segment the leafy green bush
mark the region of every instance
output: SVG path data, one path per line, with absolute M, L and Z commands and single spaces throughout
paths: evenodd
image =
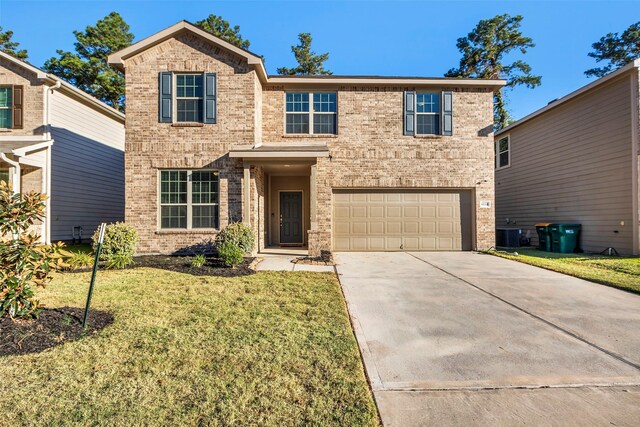
M 115 266 L 122 265 L 126 266 L 132 264 L 138 237 L 136 230 L 133 227 L 122 222 L 117 222 L 106 226 L 100 258 L 102 260 L 106 260 L 108 268 L 125 268 Z M 92 246 L 94 251 L 97 250 L 99 234 L 99 227 L 95 232 L 92 238 Z M 118 259 L 111 261 L 115 256 Z
M 242 254 L 249 254 L 254 250 L 255 237 L 252 229 L 248 226 L 242 223 L 236 222 L 228 225 L 216 236 L 216 243 L 218 246 L 227 242 L 232 243 L 242 251 Z
M 12 318 L 25 317 L 37 317 L 42 308 L 34 295 L 34 287 L 44 287 L 51 280 L 50 272 L 60 269 L 64 267 L 63 258 L 65 254 L 62 243 L 47 246 L 41 245 L 39 236 L 28 231 L 29 227 L 44 217 L 46 196 L 34 192 L 15 194 L 6 182 L 0 180 L 0 318 L 7 316 Z
M 83 268 L 90 267 L 93 263 L 94 258 L 91 254 L 84 252 L 78 252 L 72 254 L 66 261 L 67 266 L 71 270 L 77 270 Z
M 243 250 L 238 245 L 231 241 L 225 241 L 218 245 L 218 254 L 220 258 L 227 266 L 234 267 L 242 263 L 243 261 Z
M 133 255 L 126 253 L 117 253 L 109 256 L 107 260 L 107 265 L 106 265 L 108 269 L 123 269 L 130 265 L 134 264 Z
M 205 265 L 206 261 L 206 258 L 204 254 L 197 254 L 199 255 L 195 255 L 191 262 L 191 266 L 195 268 L 201 268 Z

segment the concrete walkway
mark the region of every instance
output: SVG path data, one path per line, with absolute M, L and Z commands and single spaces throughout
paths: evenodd
M 301 271 L 324 272 L 333 272 L 335 271 L 333 266 L 303 264 L 297 263 L 293 263 L 292 260 L 307 255 L 307 249 L 291 248 L 268 248 L 256 256 L 261 260 L 255 269 L 258 271 Z
M 338 253 L 337 267 L 369 378 L 385 425 L 511 425 L 515 424 L 576 425 L 640 425 L 640 300 L 639 296 L 504 259 L 475 253 Z

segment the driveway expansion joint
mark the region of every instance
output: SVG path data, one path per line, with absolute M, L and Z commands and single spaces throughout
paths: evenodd
M 525 309 L 477 285 L 454 274 L 409 252 L 404 252 L 408 255 L 468 285 L 498 300 L 535 319 L 542 322 L 563 333 L 586 344 L 591 347 L 619 361 L 640 371 L 640 365 L 634 362 L 629 360 L 623 356 L 598 345 L 579 335 Z

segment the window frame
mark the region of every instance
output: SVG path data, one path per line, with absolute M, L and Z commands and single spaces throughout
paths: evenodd
M 415 113 L 415 136 L 420 136 L 424 135 L 429 136 L 442 136 L 442 122 L 442 92 L 415 91 L 415 105 L 414 109 Z M 434 95 L 437 97 L 437 101 L 435 105 L 437 106 L 437 112 L 418 112 L 418 97 L 421 95 Z M 419 116 L 435 116 L 436 120 L 436 132 L 430 133 L 418 133 L 418 120 Z
M 510 134 L 505 135 L 501 137 L 495 141 L 494 148 L 494 162 L 495 170 L 499 170 L 509 168 L 511 165 L 511 153 Z M 500 154 L 507 152 L 507 164 L 500 166 Z M 500 152 L 500 148 L 499 146 L 501 141 L 507 139 L 507 150 Z
M 213 169 L 194 169 L 172 168 L 166 169 L 159 169 L 157 177 L 157 230 L 162 232 L 167 231 L 186 231 L 207 232 L 220 230 L 220 174 L 219 170 Z M 186 180 L 187 184 L 186 203 L 162 203 L 162 172 L 187 172 Z M 193 193 L 192 189 L 193 185 L 193 172 L 209 172 L 213 173 L 218 177 L 217 186 L 217 201 L 214 203 L 193 203 L 192 198 Z M 166 228 L 162 227 L 162 206 L 183 206 L 186 204 L 187 209 L 186 216 L 186 228 Z M 193 205 L 198 206 L 213 206 L 217 211 L 217 223 L 215 227 L 211 228 L 193 228 Z
M 14 91 L 13 85 L 0 85 L 0 89 L 4 89 L 5 88 L 9 89 L 9 94 L 10 92 L 11 99 L 9 99 L 9 106 L 7 107 L 0 107 L 0 110 L 8 110 L 9 112 L 10 127 L 0 127 L 0 129 L 6 130 L 9 129 L 14 129 L 13 116 L 13 99 L 14 95 L 13 91 Z
M 317 91 L 305 90 L 288 90 L 284 92 L 284 116 L 283 118 L 284 136 L 306 136 L 313 135 L 322 137 L 323 136 L 330 137 L 338 135 L 338 113 L 339 109 L 338 102 L 338 90 L 321 90 Z M 307 93 L 309 97 L 309 111 L 305 112 L 299 112 L 295 111 L 289 112 L 287 110 L 287 94 L 291 93 Z M 309 126 L 309 132 L 305 133 L 287 133 L 287 116 L 293 114 L 307 114 L 309 118 L 308 122 Z M 316 112 L 314 106 L 314 94 L 335 94 L 335 112 Z M 332 116 L 334 117 L 335 126 L 334 133 L 315 133 L 314 130 L 314 114 Z
M 205 96 L 205 72 L 173 72 L 172 85 L 173 85 L 172 92 L 172 104 L 173 110 L 172 119 L 172 123 L 197 123 L 204 124 L 204 118 L 205 110 L 204 112 Z M 178 90 L 178 76 L 200 76 L 202 79 L 202 97 L 178 97 L 177 88 Z M 178 121 L 178 99 L 185 100 L 200 100 L 200 112 L 202 116 L 200 121 Z

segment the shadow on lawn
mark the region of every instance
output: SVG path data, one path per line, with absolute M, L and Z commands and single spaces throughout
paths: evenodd
M 39 319 L 20 319 L 12 320 L 8 318 L 0 319 L 0 356 L 18 355 L 41 352 L 45 350 L 98 332 L 113 322 L 113 315 L 107 312 L 91 309 L 88 320 L 88 328 L 84 331 L 81 324 L 84 309 L 76 307 L 62 307 L 60 308 L 45 308 L 40 314 Z

